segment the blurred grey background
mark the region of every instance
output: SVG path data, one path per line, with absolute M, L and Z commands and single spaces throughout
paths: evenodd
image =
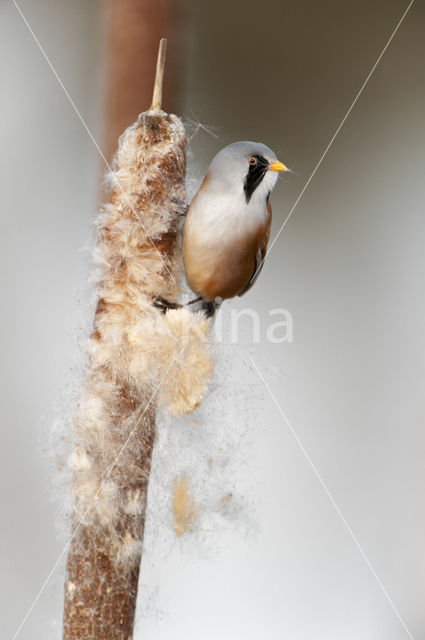
M 294 315 L 294 344 L 242 345 L 256 362 L 414 639 L 425 638 L 425 477 L 424 380 L 425 376 L 424 223 L 425 6 L 416 0 L 269 255 L 260 279 L 249 295 L 226 306 L 257 309 L 266 328 L 270 309 L 284 307 Z M 0 2 L 1 130 L 2 298 L 2 401 L 0 572 L 1 638 L 12 638 L 64 547 L 55 528 L 57 506 L 51 500 L 53 480 L 41 450 L 54 405 L 70 381 L 86 310 L 84 298 L 90 263 L 82 250 L 90 241 L 103 167 L 99 154 L 12 1 Z M 174 106 L 187 121 L 211 126 L 216 138 L 201 130 L 191 142 L 192 175 L 201 176 L 214 152 L 238 139 L 259 140 L 271 146 L 294 173 L 283 178 L 273 194 L 274 238 L 409 3 L 401 0 L 342 2 L 334 0 L 199 2 L 184 0 L 180 13 L 180 90 Z M 257 453 L 256 501 L 261 529 L 254 544 L 239 540 L 216 556 L 163 579 L 165 617 L 139 621 L 138 637 L 150 639 L 327 639 L 401 640 L 409 636 L 336 511 L 261 381 L 257 379 L 266 429 Z M 104 80 L 103 3 L 99 0 L 20 0 L 21 9 L 96 140 L 103 144 L 102 108 Z M 61 616 L 63 571 L 60 565 L 17 636 L 22 640 L 57 637 Z

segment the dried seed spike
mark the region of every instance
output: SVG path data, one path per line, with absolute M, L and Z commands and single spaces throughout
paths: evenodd
M 198 405 L 206 391 L 212 365 L 209 347 L 209 323 L 203 316 L 181 310 L 163 315 L 151 303 L 156 296 L 177 300 L 179 293 L 180 255 L 178 218 L 174 202 L 185 199 L 186 139 L 184 127 L 179 119 L 160 110 L 166 43 L 165 38 L 160 42 L 152 110 L 142 114 L 121 136 L 109 182 L 109 200 L 98 217 L 98 241 L 95 251 L 97 299 L 93 328 L 87 347 L 88 356 L 83 390 L 69 439 L 76 451 L 70 456 L 73 535 L 69 543 L 64 604 L 63 640 L 132 640 L 136 600 L 146 514 L 148 486 L 155 435 L 156 408 L 161 404 L 177 415 L 191 410 Z M 174 509 L 180 518 L 177 536 L 189 530 L 196 515 L 196 504 L 182 486 Z
M 157 60 L 156 70 L 153 93 L 152 104 L 150 110 L 161 110 L 163 81 L 165 66 L 166 48 L 167 42 L 167 38 L 162 38 L 160 41 Z

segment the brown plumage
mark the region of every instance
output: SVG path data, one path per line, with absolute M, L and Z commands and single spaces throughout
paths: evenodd
M 231 236 L 224 239 L 219 237 L 216 242 L 211 242 L 198 231 L 196 221 L 192 224 L 188 217 L 183 240 L 183 253 L 187 282 L 192 291 L 207 300 L 212 301 L 216 298 L 227 299 L 243 294 L 251 288 L 257 278 L 266 254 L 267 246 L 270 234 L 272 215 L 271 204 L 267 203 L 267 216 L 265 220 L 260 222 L 252 229 L 240 232 L 237 236 Z M 189 209 L 188 216 L 192 215 Z

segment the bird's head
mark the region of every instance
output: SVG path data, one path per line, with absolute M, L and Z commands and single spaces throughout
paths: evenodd
M 241 141 L 225 146 L 214 158 L 209 169 L 209 178 L 223 188 L 231 189 L 235 193 L 242 193 L 247 204 L 253 199 L 267 198 L 275 186 L 279 172 L 287 171 L 287 167 L 277 160 L 275 153 L 265 145 L 261 143 L 246 141 Z

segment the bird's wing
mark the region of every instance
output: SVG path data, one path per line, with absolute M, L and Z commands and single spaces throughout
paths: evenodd
M 257 279 L 260 272 L 261 272 L 263 264 L 263 259 L 265 255 L 265 250 L 259 249 L 255 257 L 255 267 L 252 275 L 250 279 L 244 287 L 237 294 L 239 297 L 245 294 L 253 285 Z
M 263 267 L 264 262 L 266 254 L 268 241 L 269 241 L 271 225 L 272 215 L 272 211 L 270 202 L 268 199 L 267 204 L 268 216 L 266 226 L 265 233 L 263 237 L 263 241 L 256 254 L 255 259 L 255 266 L 252 275 L 247 283 L 237 294 L 239 297 L 243 295 L 253 286 L 257 279 Z

